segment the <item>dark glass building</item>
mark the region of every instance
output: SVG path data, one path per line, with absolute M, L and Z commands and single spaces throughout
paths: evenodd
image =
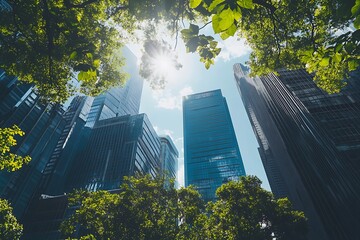
M 5 11 L 9 12 L 12 11 L 12 7 L 7 3 L 8 2 L 4 0 L 0 0 L 0 13 L 1 11 Z
M 90 132 L 90 128 L 85 127 L 86 120 L 93 100 L 91 97 L 80 96 L 76 96 L 72 101 L 68 108 L 63 115 L 63 116 L 66 121 L 66 125 L 56 146 L 43 172 L 43 178 L 41 182 L 41 185 L 37 191 L 38 194 L 46 193 L 47 194 L 59 194 L 63 192 L 65 180 L 77 154 L 84 148 L 89 138 Z
M 226 100 L 219 89 L 214 91 L 204 92 L 183 97 L 183 113 L 184 135 L 184 148 L 185 186 L 193 185 L 198 189 L 205 201 L 215 200 L 215 190 L 224 183 L 230 180 L 236 180 L 241 176 L 245 175 L 245 171 L 239 149 Z
M 155 177 L 160 169 L 160 160 L 159 162 L 161 144 L 159 139 L 150 122 L 145 114 L 132 115 L 134 116 L 127 115 L 98 121 L 93 128 L 90 135 L 89 140 L 84 150 L 78 153 L 73 167 L 66 179 L 67 179 L 65 190 L 67 192 L 71 191 L 75 188 L 83 188 L 94 191 L 100 189 L 106 190 L 117 189 L 120 185 L 124 176 L 134 175 L 137 172 L 145 174 L 149 174 Z
M 357 229 L 360 225 L 359 219 L 360 185 L 359 172 L 360 158 L 359 151 L 360 147 L 359 143 L 360 137 L 359 76 L 358 72 L 354 72 L 348 81 L 348 85 L 341 93 L 329 95 L 316 87 L 311 76 L 303 70 L 290 71 L 286 70 L 278 70 L 279 75 L 272 74 L 262 77 L 249 78 L 247 74 L 248 69 L 237 63 L 234 67 L 235 79 L 245 107 L 259 144 L 259 152 L 272 190 L 276 197 L 288 197 L 297 209 L 303 210 L 308 219 L 309 231 L 309 239 L 357 239 Z
M 39 96 L 35 92 L 30 84 L 19 84 L 16 78 L 7 76 L 1 70 L 0 77 L 0 128 L 10 127 L 17 124 L 25 133 L 25 136 L 17 138 L 17 145 L 11 150 L 18 155 L 30 155 L 32 159 L 30 163 L 24 166 L 19 170 L 15 172 L 8 172 L 4 171 L 0 172 L 0 197 L 8 199 L 14 208 L 14 212 L 18 217 L 22 215 L 26 209 L 42 177 L 42 174 L 49 159 L 55 148 L 63 130 L 65 128 L 66 122 L 63 116 L 64 111 L 57 105 L 42 103 Z

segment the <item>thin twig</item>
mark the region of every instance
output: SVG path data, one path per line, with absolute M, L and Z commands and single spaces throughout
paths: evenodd
M 210 21 L 198 29 L 200 30 L 204 28 L 209 24 L 213 22 L 211 21 Z

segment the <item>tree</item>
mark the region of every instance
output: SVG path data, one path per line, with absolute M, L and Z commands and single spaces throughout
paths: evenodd
M 219 34 L 222 39 L 237 35 L 244 38 L 253 50 L 251 54 L 249 63 L 252 75 L 263 75 L 284 67 L 291 69 L 298 68 L 306 68 L 309 73 L 315 73 L 314 79 L 318 86 L 330 93 L 339 92 L 346 83 L 344 80 L 350 71 L 354 70 L 360 65 L 360 29 L 360 0 L 345 1 L 339 0 L 319 0 L 309 1 L 305 0 L 293 1 L 249 0 L 236 0 L 231 1 L 219 0 L 190 0 L 190 7 L 203 16 L 209 19 L 215 34 Z M 212 37 L 199 34 L 199 26 L 191 23 L 189 28 L 181 31 L 188 52 L 198 52 L 207 69 L 214 63 L 213 59 L 219 54 L 220 50 L 216 47 L 216 43 Z M 356 31 L 349 31 L 345 29 L 353 22 Z
M 198 52 L 207 69 L 214 63 L 214 59 L 221 51 L 213 37 L 200 34 L 201 29 L 198 25 L 208 21 L 204 26 L 211 23 L 214 33 L 224 39 L 236 35 L 245 38 L 253 50 L 249 63 L 253 75 L 263 75 L 283 67 L 292 68 L 305 68 L 315 75 L 314 79 L 318 85 L 330 93 L 337 92 L 347 83 L 343 80 L 348 73 L 359 66 L 360 10 L 360 0 L 312 0 L 286 1 L 266 0 L 182 0 L 177 1 L 161 0 L 47 0 L 8 0 L 13 10 L 9 12 L 2 12 L 0 19 L 0 66 L 8 73 L 19 77 L 22 81 L 34 83 L 41 95 L 46 96 L 50 101 L 63 102 L 76 90 L 76 82 L 80 82 L 80 91 L 89 95 L 96 95 L 115 85 L 121 85 L 125 80 L 121 67 L 124 63 L 118 50 L 129 38 L 135 29 L 145 28 L 157 23 L 165 24 L 177 38 L 180 30 L 188 52 Z M 184 19 L 190 22 L 190 27 L 183 30 L 181 26 Z M 352 23 L 357 30 L 352 32 L 345 29 Z
M 80 91 L 89 95 L 95 95 L 105 90 L 110 86 L 121 84 L 125 80 L 121 68 L 123 62 L 120 56 L 113 53 L 122 46 L 116 27 L 112 22 L 119 24 L 131 30 L 133 22 L 131 17 L 119 11 L 122 7 L 122 1 L 97 1 L 91 0 L 82 2 L 67 0 L 19 0 L 7 2 L 12 6 L 12 11 L 7 13 L 3 12 L 0 17 L 0 66 L 10 75 L 15 75 L 22 81 L 35 84 L 40 94 L 55 102 L 64 102 L 75 90 L 74 81 L 69 81 L 75 78 L 80 82 Z
M 23 165 L 28 163 L 31 159 L 31 157 L 29 156 L 22 157 L 13 153 L 10 152 L 12 147 L 16 146 L 17 142 L 14 136 L 18 135 L 23 137 L 24 133 L 18 126 L 15 125 L 11 128 L 0 128 L 0 170 L 15 171 L 21 168 Z
M 0 128 L 0 170 L 15 171 L 21 168 L 23 165 L 28 163 L 32 158 L 28 156 L 22 157 L 10 152 L 12 147 L 16 146 L 16 142 L 15 135 L 23 136 L 24 132 L 17 126 L 15 125 L 11 128 Z M 16 218 L 12 212 L 12 208 L 6 199 L 0 199 L 0 238 L 6 240 L 14 240 L 19 239 L 22 235 L 23 230 L 23 226 L 17 222 Z
M 155 239 L 174 239 L 176 234 L 177 214 L 177 202 L 176 191 L 173 184 L 164 189 L 165 178 L 159 178 L 152 180 L 150 176 L 144 176 L 142 177 L 126 177 L 120 188 L 120 193 L 116 194 L 111 194 L 105 191 L 93 192 L 76 192 L 69 200 L 71 206 L 78 206 L 79 208 L 70 218 L 63 223 L 61 228 L 66 237 L 74 235 L 87 236 L 91 234 L 97 239 Z M 76 231 L 76 226 L 79 226 L 78 231 Z
M 16 240 L 20 239 L 21 235 L 22 235 L 23 227 L 21 224 L 20 225 L 12 212 L 12 208 L 8 202 L 7 200 L 1 199 L 0 200 L 0 238 L 3 240 Z
M 136 177 L 127 177 L 121 187 L 119 192 L 112 194 L 106 191 L 90 192 L 79 191 L 74 193 L 69 197 L 70 206 L 77 208 L 71 217 L 63 222 L 61 229 L 66 237 L 79 237 L 83 239 L 174 239 L 182 240 L 189 239 L 247 239 L 251 240 L 264 239 L 271 239 L 272 235 L 280 239 L 302 239 L 306 231 L 304 213 L 292 210 L 290 202 L 286 199 L 275 200 L 272 194 L 260 188 L 260 180 L 255 177 L 245 177 L 237 182 L 230 182 L 219 188 L 217 192 L 219 199 L 214 203 L 205 204 L 200 195 L 192 186 L 175 190 L 173 185 L 165 185 L 165 178 L 160 178 L 153 179 L 149 176 L 138 176 Z
M 243 239 L 262 240 L 267 239 L 271 240 L 275 237 L 278 239 L 305 239 L 306 229 L 306 220 L 303 212 L 292 210 L 291 203 L 286 199 L 274 199 L 273 195 L 260 187 L 261 181 L 257 177 L 249 176 L 242 177 L 240 181 L 232 181 L 225 184 L 218 188 L 216 192 L 218 199 L 215 203 L 209 205 L 210 216 L 208 225 L 212 227 L 209 233 L 209 239 Z

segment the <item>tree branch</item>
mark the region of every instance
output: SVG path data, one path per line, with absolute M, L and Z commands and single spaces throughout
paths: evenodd
M 209 24 L 213 22 L 211 21 L 207 22 L 206 24 L 199 28 L 199 30 L 203 29 L 204 28 Z

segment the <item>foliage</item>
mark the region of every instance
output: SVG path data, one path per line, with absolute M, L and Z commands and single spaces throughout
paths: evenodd
M 346 83 L 342 80 L 347 77 L 349 72 L 357 68 L 360 63 L 360 48 L 359 44 L 360 38 L 360 1 L 324 0 L 275 1 L 269 0 L 234 0 L 230 1 L 220 0 L 190 0 L 190 7 L 203 16 L 209 18 L 215 34 L 219 34 L 222 39 L 237 35 L 245 38 L 253 51 L 250 56 L 249 64 L 253 75 L 263 75 L 284 67 L 291 69 L 298 68 L 306 68 L 308 72 L 315 73 L 314 80 L 320 87 L 330 93 L 338 92 Z M 213 63 L 213 59 L 221 52 L 215 47 L 211 48 L 207 47 L 205 54 L 203 46 L 216 46 L 216 42 L 211 38 L 199 33 L 197 25 L 191 23 L 189 29 L 182 30 L 182 36 L 186 44 L 188 52 L 198 52 L 207 69 Z M 352 22 L 357 30 L 353 31 L 345 30 Z M 199 44 L 199 39 L 203 40 Z
M 0 17 L 0 66 L 10 75 L 14 75 L 23 81 L 35 84 L 40 94 L 55 102 L 64 102 L 75 90 L 76 82 L 72 79 L 77 79 L 80 84 L 80 92 L 90 95 L 96 95 L 112 86 L 121 84 L 124 80 L 124 76 L 121 67 L 123 63 L 122 57 L 115 53 L 122 45 L 118 29 L 119 25 L 131 32 L 134 25 L 134 18 L 126 11 L 119 11 L 126 7 L 124 1 L 107 0 L 101 1 L 90 0 L 86 1 L 56 0 L 17 0 L 15 1 L 8 1 L 13 10 L 7 13 L 3 11 Z
M 121 68 L 123 61 L 121 56 L 117 53 L 119 48 L 128 41 L 135 29 L 142 29 L 157 23 L 165 24 L 176 36 L 180 30 L 188 52 L 197 52 L 207 69 L 214 63 L 214 59 L 221 51 L 213 37 L 201 33 L 201 29 L 206 25 L 211 23 L 213 31 L 223 39 L 236 35 L 245 38 L 252 50 L 249 63 L 253 75 L 263 75 L 283 67 L 290 68 L 305 68 L 310 72 L 315 72 L 315 82 L 329 93 L 337 92 L 347 83 L 343 81 L 347 74 L 359 66 L 360 0 L 300 0 L 296 1 L 256 0 L 155 0 L 8 0 L 13 10 L 0 14 L 0 65 L 8 74 L 17 76 L 23 81 L 35 84 L 39 92 L 51 101 L 62 102 L 76 91 L 77 81 L 80 85 L 80 92 L 91 95 L 96 95 L 115 85 L 123 83 L 125 78 Z M 189 28 L 182 29 L 183 20 L 190 22 Z M 357 30 L 352 32 L 346 29 L 352 23 Z M 197 25 L 208 21 L 202 28 Z M 149 73 L 145 66 L 144 73 Z M 153 30 L 157 31 L 158 25 Z
M 276 239 L 305 239 L 306 227 L 306 222 L 303 212 L 293 211 L 291 207 L 291 203 L 286 199 L 281 199 L 275 200 L 272 194 L 266 191 L 260 187 L 261 181 L 255 177 L 244 177 L 239 181 L 235 181 L 224 184 L 216 191 L 219 200 L 214 203 L 209 205 L 210 212 L 209 225 L 212 226 L 212 231 L 210 231 L 210 239 L 250 239 L 259 240 L 268 239 L 270 240 L 276 237 Z
M 16 240 L 20 239 L 21 236 L 23 231 L 23 225 L 19 224 L 12 212 L 12 208 L 8 202 L 7 200 L 1 199 L 0 200 L 0 238 L 3 240 Z
M 125 178 L 118 194 L 111 194 L 105 191 L 93 192 L 76 192 L 69 201 L 72 206 L 80 206 L 73 216 L 62 224 L 62 230 L 67 237 L 75 233 L 76 226 L 80 225 L 79 233 L 84 236 L 91 234 L 97 239 L 173 239 L 174 240 L 177 220 L 176 209 L 177 200 L 176 195 L 176 191 L 172 185 L 165 189 L 164 186 L 165 182 L 164 178 L 159 178 L 155 180 L 151 180 L 150 176 L 138 177 L 140 178 L 131 177 Z
M 80 239 L 175 239 L 183 240 L 188 239 L 271 239 L 275 236 L 279 239 L 302 239 L 306 231 L 304 213 L 292 210 L 290 202 L 286 199 L 275 200 L 272 194 L 260 188 L 260 180 L 255 177 L 244 177 L 240 181 L 226 183 L 217 190 L 218 201 L 205 204 L 194 187 L 182 188 L 178 190 L 174 189 L 174 185 L 165 185 L 165 178 L 160 177 L 153 179 L 149 176 L 126 177 L 118 193 L 111 193 L 104 191 L 93 192 L 79 191 L 73 193 L 69 199 L 70 205 L 77 208 L 73 215 L 63 223 L 61 229 L 66 237 L 80 237 Z
M 11 148 L 12 147 L 16 146 L 17 142 L 15 138 L 16 135 L 23 136 L 24 132 L 17 126 L 15 125 L 11 128 L 0 128 L 0 170 L 15 171 L 21 168 L 23 165 L 28 163 L 31 159 L 29 156 L 22 157 L 13 153 L 10 152 Z

